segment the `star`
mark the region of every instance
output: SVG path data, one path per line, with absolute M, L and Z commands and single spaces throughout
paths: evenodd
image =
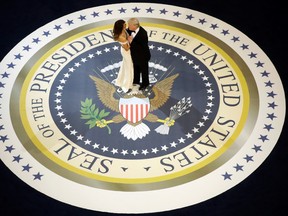
M 188 58 L 185 56 L 181 56 L 181 60 L 186 60 Z
M 64 76 L 65 78 L 69 78 L 70 76 L 70 74 L 69 73 L 65 73 Z M 63 90 L 63 86 L 60 87 L 62 87 L 61 90 Z
M 242 44 L 241 48 L 244 49 L 242 50 L 248 49 L 249 45 Z
M 0 141 L 4 142 L 3 143 L 7 140 L 8 140 L 8 139 L 7 135 L 3 136 L 0 136 Z
M 179 55 L 181 55 L 177 52 L 173 52 L 175 53 L 173 55 L 177 57 Z
M 0 88 L 4 88 L 5 86 L 5 84 L 1 82 L 0 83 Z
M 212 113 L 211 109 L 207 109 L 206 108 L 205 113 L 209 114 Z
M 253 156 L 246 155 L 244 158 L 248 164 L 249 161 L 253 161 Z
M 56 98 L 58 99 L 54 100 L 56 104 L 57 103 L 61 103 L 61 99 Z
M 27 46 L 23 46 L 23 51 L 28 51 L 32 48 L 28 45 Z
M 193 18 L 192 14 L 188 15 L 186 15 L 186 19 L 192 20 L 194 17 Z
M 13 68 L 17 65 L 12 63 L 12 62 L 9 64 L 7 64 L 8 68 L 12 68 L 15 69 Z
M 100 149 L 104 152 L 108 151 L 109 147 L 104 146 Z
M 95 19 L 95 17 L 99 17 L 99 12 L 94 12 L 91 14 Z
M 204 122 L 198 122 L 197 126 L 198 125 L 200 127 L 206 126 L 204 124 Z
M 230 174 L 226 172 L 224 172 L 226 173 L 221 175 L 224 177 L 224 180 L 228 180 L 227 179 L 231 180 L 231 178 L 232 174 Z
M 13 56 L 15 56 L 15 60 L 16 59 L 22 60 L 21 59 L 23 56 L 19 53 L 19 54 Z
M 188 132 L 186 135 L 187 138 L 192 138 L 192 134 Z
M 268 77 L 270 73 L 266 72 L 268 71 L 265 71 L 261 72 L 263 78 L 264 76 L 267 77 Z
M 247 55 L 251 57 L 249 58 L 256 58 L 257 54 L 252 52 L 249 54 Z
M 44 31 L 43 34 L 43 35 L 47 37 L 52 34 L 48 31 Z
M 132 150 L 132 153 L 131 154 L 135 156 L 139 154 L 138 151 L 139 150 Z
M 68 69 L 70 73 L 71 72 L 74 72 L 75 70 L 73 67 Z
M 178 10 L 177 12 L 173 12 L 173 16 L 175 16 L 179 17 L 181 14 Z
M 225 36 L 225 35 L 230 34 L 229 31 L 230 30 L 225 30 L 223 29 L 221 33 L 222 34 Z
M 199 75 L 204 75 L 204 72 L 206 71 L 200 70 L 197 72 Z M 193 66 L 194 69 L 198 69 L 199 67 L 196 68 L 196 64 L 194 68 Z
M 257 67 L 263 67 L 264 63 L 259 61 L 256 63 L 255 62 L 256 66 Z
M 212 83 L 208 82 L 206 83 L 205 84 L 206 87 L 211 87 L 212 85 Z M 209 101 L 209 97 L 208 95 L 208 99 Z M 212 96 L 212 98 L 213 98 L 213 97 Z
M 91 140 L 86 139 L 85 142 L 84 140 L 85 145 L 90 145 L 91 144 Z
M 278 95 L 276 94 L 272 91 L 271 92 L 267 92 L 268 96 L 266 97 L 270 97 L 274 98 L 274 96 Z
M 110 52 L 110 48 L 107 48 L 107 47 L 103 50 L 107 53 L 108 52 Z
M 135 12 L 139 13 L 140 9 L 136 7 L 132 9 L 135 14 Z
M 101 55 L 102 53 L 102 51 L 98 50 L 97 50 L 95 54 L 97 55 Z
M 278 117 L 274 115 L 274 113 L 269 114 L 268 112 L 267 117 L 267 118 L 271 118 L 269 119 L 273 120 L 275 120 L 273 119 Z
M 178 139 L 179 143 L 185 143 L 185 139 L 181 137 L 182 138 Z
M 80 21 L 86 20 L 86 16 L 80 15 L 78 19 L 82 20 Z
M 172 142 L 171 144 L 170 142 L 171 147 L 172 147 L 176 148 L 177 144 L 176 142 Z
M 96 149 L 97 148 L 98 149 L 100 145 L 101 144 L 94 143 L 93 148 Z
M 272 129 L 274 129 L 270 123 L 269 125 L 263 124 L 266 126 L 263 128 L 269 131 Z
M 166 151 L 167 151 L 168 147 L 165 145 L 163 146 L 161 146 L 161 150 Z
M 55 95 L 57 97 L 61 97 L 62 93 L 60 92 L 56 92 Z
M 56 29 L 58 31 L 63 28 L 60 26 L 62 25 L 55 25 L 54 29 Z
M 84 137 L 82 135 L 78 135 L 80 136 L 77 136 L 77 140 L 82 140 Z
M 202 24 L 202 25 L 207 22 L 205 19 L 206 18 L 202 19 L 199 19 L 199 22 L 197 22 Z
M 10 146 L 6 146 L 5 152 L 6 151 L 8 151 L 10 153 L 14 150 L 16 149 L 12 147 L 14 146 L 12 145 Z
M 128 150 L 124 150 L 124 148 L 121 152 L 121 154 L 125 156 L 127 153 L 128 155 Z
M 259 146 L 253 145 L 255 146 L 251 149 L 255 150 L 256 154 L 258 151 L 262 151 L 261 146 Z
M 67 121 L 67 119 L 65 118 L 61 118 L 60 122 L 65 124 Z
M 206 116 L 202 116 L 202 119 L 205 121 L 207 121 L 209 118 L 207 115 Z
M 232 36 L 234 37 L 231 39 L 231 40 L 235 42 L 240 41 L 239 38 L 239 37 Z
M 271 102 L 273 103 L 268 103 L 268 108 L 276 109 L 274 108 L 277 106 L 279 105 L 275 104 L 275 102 Z
M 75 129 L 71 131 L 70 132 L 71 135 L 75 135 L 77 132 Z
M 156 148 L 152 148 L 152 152 L 156 154 L 158 153 L 156 152 L 160 151 Z
M 119 8 L 119 12 L 122 13 L 126 13 L 126 10 L 128 9 L 124 9 L 122 6 L 120 10 Z
M 217 24 L 211 24 L 210 28 L 214 29 L 215 30 L 217 28 L 219 28 Z
M 76 67 L 80 67 L 82 65 L 78 62 L 75 62 L 74 65 Z
M 270 81 L 267 82 L 266 83 L 265 81 L 266 87 L 271 87 L 275 84 Z
M 147 13 L 152 13 L 154 9 L 153 10 L 150 6 L 147 10 L 146 8 Z
M 243 165 L 239 165 L 237 162 L 236 166 L 233 167 L 236 169 L 236 172 L 241 171 L 243 171 Z
M 106 9 L 108 10 L 105 11 L 106 15 L 112 14 L 110 15 L 112 15 L 113 10 Z
M 199 129 L 194 127 L 192 130 L 194 133 L 199 133 Z
M 267 135 L 260 135 L 260 138 L 258 138 L 262 140 L 262 142 L 268 141 L 266 140 L 270 140 L 267 138 Z
M 26 171 L 29 172 L 32 167 L 28 164 L 24 166 L 23 167 L 22 165 L 23 169 L 22 171 Z
M 73 20 L 67 20 L 66 23 L 67 24 L 70 26 L 70 25 L 74 24 Z
M 112 49 L 115 50 L 119 50 L 119 46 L 113 46 Z
M 34 177 L 33 181 L 34 180 L 38 180 L 36 179 L 40 180 L 42 180 L 40 179 L 44 176 L 38 172 L 38 173 L 33 175 Z
M 162 9 L 161 11 L 160 9 L 160 14 L 166 14 L 168 11 L 164 9 Z
M 113 148 L 111 152 L 114 154 L 117 154 L 118 153 L 118 149 Z
M 70 130 L 72 126 L 69 124 L 67 125 L 65 125 L 65 129 L 66 129 Z
M 94 54 L 89 54 L 88 57 L 89 58 L 91 59 L 94 58 Z
M 19 155 L 17 156 L 13 156 L 14 160 L 13 158 L 13 163 L 15 161 L 19 163 L 20 160 L 24 158 L 19 157 L 21 156 Z
M 194 63 L 194 61 L 192 60 L 188 60 L 187 63 L 188 64 L 190 65 Z

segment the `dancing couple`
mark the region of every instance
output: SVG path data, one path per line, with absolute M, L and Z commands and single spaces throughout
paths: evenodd
M 135 90 L 135 87 L 137 90 L 144 91 L 149 86 L 149 82 L 148 63 L 151 57 L 151 55 L 148 44 L 148 36 L 147 32 L 140 24 L 138 18 L 131 18 L 127 21 L 128 29 L 125 21 L 121 19 L 116 21 L 113 28 L 113 39 L 121 44 L 121 54 L 123 60 L 119 70 L 115 85 L 119 87 L 126 93 L 128 93 Z

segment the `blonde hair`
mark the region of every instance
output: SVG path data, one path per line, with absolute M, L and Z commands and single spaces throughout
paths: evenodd
M 127 22 L 132 25 L 139 27 L 140 25 L 139 20 L 136 18 L 130 18 Z

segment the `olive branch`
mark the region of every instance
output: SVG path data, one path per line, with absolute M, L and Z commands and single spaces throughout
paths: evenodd
M 82 119 L 88 120 L 85 124 L 89 125 L 89 129 L 90 129 L 96 126 L 101 128 L 106 127 L 107 127 L 109 135 L 111 132 L 111 130 L 109 126 L 108 127 L 108 123 L 110 123 L 113 121 L 107 121 L 103 118 L 106 117 L 110 114 L 110 112 L 106 112 L 103 108 L 100 112 L 99 108 L 97 108 L 95 104 L 92 104 L 92 99 L 90 99 L 86 98 L 85 101 L 81 101 L 81 111 L 80 109 L 81 115 L 81 119 Z

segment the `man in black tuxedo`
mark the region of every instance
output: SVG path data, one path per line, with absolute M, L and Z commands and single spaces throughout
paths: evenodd
M 134 77 L 133 84 L 136 85 L 140 85 L 139 90 L 144 90 L 148 87 L 150 83 L 149 82 L 148 63 L 151 57 L 151 55 L 148 44 L 148 35 L 146 30 L 141 26 L 140 25 L 139 20 L 136 18 L 130 18 L 128 21 L 128 27 L 127 31 L 130 36 L 129 37 L 130 47 L 131 53 L 134 69 Z M 142 74 L 142 83 L 140 83 L 140 74 Z

